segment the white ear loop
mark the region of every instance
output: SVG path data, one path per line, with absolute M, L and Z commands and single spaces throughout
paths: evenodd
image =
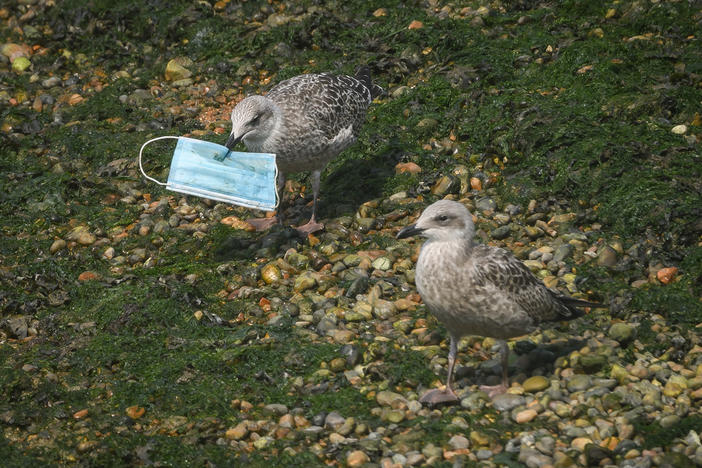
M 168 183 L 161 182 L 153 178 L 146 174 L 143 168 L 142 161 L 142 154 L 145 147 L 149 144 L 155 141 L 165 139 L 177 139 L 180 137 L 174 136 L 160 136 L 162 137 L 157 137 L 147 141 L 141 147 L 139 154 L 138 163 L 139 161 L 139 167 L 141 172 L 145 178 L 158 184 L 165 187 Z

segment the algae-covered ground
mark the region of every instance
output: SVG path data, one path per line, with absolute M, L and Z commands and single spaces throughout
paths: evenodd
M 1 466 L 426 466 L 702 466 L 702 342 L 702 3 L 694 1 L 443 1 L 377 2 L 10 0 L 0 6 L 0 453 Z M 281 226 L 260 234 L 243 229 L 250 211 L 164 190 L 142 178 L 135 159 L 143 142 L 161 135 L 186 135 L 220 143 L 226 140 L 231 109 L 245 95 L 263 92 L 285 78 L 308 72 L 352 73 L 364 63 L 387 93 L 374 101 L 358 142 L 329 165 L 323 176 L 319 210 L 327 229 L 306 239 Z M 447 333 L 425 310 L 413 284 L 413 269 L 418 243 L 395 240 L 394 235 L 431 202 L 444 197 L 463 201 L 477 215 L 480 241 L 509 248 L 551 287 L 607 304 L 577 321 L 515 340 L 510 370 L 514 383 L 507 398 L 491 401 L 476 385 L 500 376 L 489 338 L 469 337 L 461 343 L 458 382 L 460 406 L 423 409 L 416 397 L 445 378 Z M 307 173 L 298 175 L 285 187 L 290 221 L 304 222 L 310 211 Z M 172 150 L 164 145 L 146 151 L 147 170 L 165 180 Z

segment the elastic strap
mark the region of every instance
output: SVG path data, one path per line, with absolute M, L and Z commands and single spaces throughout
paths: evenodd
M 146 174 L 143 168 L 142 161 L 142 153 L 145 147 L 149 144 L 155 141 L 165 139 L 180 139 L 176 136 L 160 136 L 162 137 L 157 137 L 147 141 L 142 146 L 139 153 L 139 167 L 141 172 L 145 178 L 158 184 L 165 187 L 168 183 L 161 182 L 153 178 Z

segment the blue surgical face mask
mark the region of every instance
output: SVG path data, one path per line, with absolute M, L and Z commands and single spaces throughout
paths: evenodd
M 164 136 L 150 140 L 143 144 L 139 153 L 139 166 L 144 177 L 171 190 L 246 207 L 269 211 L 274 211 L 278 204 L 278 196 L 276 188 L 277 168 L 275 161 L 275 154 L 263 153 L 233 152 L 226 147 L 215 143 L 184 137 Z M 168 180 L 165 184 L 147 175 L 142 167 L 142 153 L 145 146 L 154 141 L 169 138 L 178 140 L 171 163 Z

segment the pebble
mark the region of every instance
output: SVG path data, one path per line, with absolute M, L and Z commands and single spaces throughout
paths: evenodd
M 509 225 L 504 225 L 495 229 L 491 232 L 491 236 L 493 239 L 500 240 L 507 238 L 510 234 L 511 233 L 511 229 Z
M 586 375 L 580 374 L 576 374 L 567 380 L 566 386 L 569 391 L 574 392 L 583 391 L 588 389 L 592 386 L 592 381 L 590 377 Z
M 67 244 L 65 240 L 61 239 L 57 239 L 51 244 L 50 249 L 50 253 L 54 254 L 55 253 L 65 248 Z
M 495 396 L 492 400 L 492 405 L 496 410 L 501 411 L 509 411 L 513 409 L 518 406 L 524 405 L 526 401 L 525 397 L 509 393 L 506 393 Z
M 514 416 L 514 420 L 519 424 L 526 423 L 532 421 L 538 414 L 536 410 L 532 409 L 527 409 L 519 412 Z
M 467 438 L 462 435 L 454 435 L 449 439 L 448 444 L 453 450 L 467 449 L 470 448 L 470 442 Z
M 636 328 L 630 324 L 622 322 L 618 322 L 611 325 L 608 332 L 608 337 L 618 342 L 623 344 L 629 342 L 635 335 Z
M 546 378 L 542 376 L 532 376 L 523 382 L 522 386 L 526 392 L 535 393 L 544 390 L 549 387 L 550 381 Z
M 353 450 L 347 454 L 346 462 L 349 467 L 358 467 L 370 461 L 370 457 L 364 452 L 360 450 Z
M 484 212 L 488 211 L 489 212 L 495 211 L 497 208 L 497 203 L 491 198 L 487 197 L 483 197 L 476 201 L 476 206 L 477 210 Z
M 688 128 L 686 124 L 680 124 L 673 127 L 672 126 L 671 132 L 677 135 L 683 135 L 687 132 Z
M 612 267 L 616 265 L 618 256 L 616 250 L 609 246 L 604 246 L 598 253 L 597 261 L 598 265 L 608 267 Z

